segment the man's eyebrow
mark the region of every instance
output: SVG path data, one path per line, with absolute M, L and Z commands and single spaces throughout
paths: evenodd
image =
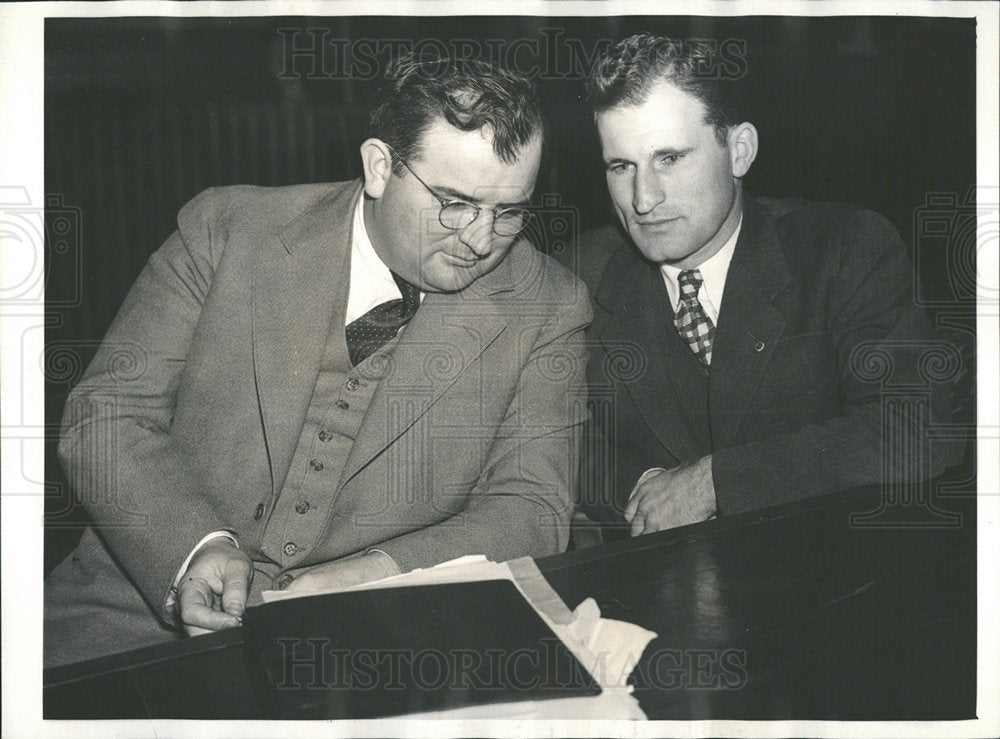
M 480 205 L 483 203 L 482 199 L 474 197 L 450 187 L 444 186 L 431 186 L 434 191 L 441 195 L 473 204 Z M 503 208 L 527 205 L 529 201 L 525 198 L 517 201 L 499 203 L 493 207 Z
M 663 147 L 653 151 L 648 158 L 655 158 L 663 156 L 674 156 L 687 154 L 694 150 L 694 147 L 684 147 L 680 148 L 674 147 Z M 620 163 L 627 164 L 635 164 L 633 160 L 620 156 L 612 156 L 604 159 L 605 166 Z
M 688 153 L 693 150 L 694 147 L 684 147 L 680 148 L 672 147 L 664 147 L 653 151 L 652 157 L 668 156 L 675 155 L 683 155 Z
M 450 187 L 444 186 L 439 186 L 431 185 L 432 189 L 442 195 L 448 196 L 451 198 L 465 201 L 471 203 L 477 203 L 481 201 L 467 194 Z

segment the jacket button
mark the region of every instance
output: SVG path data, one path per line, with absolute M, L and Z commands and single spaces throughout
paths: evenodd
M 295 505 L 295 509 L 298 514 L 305 514 L 309 510 L 311 506 L 308 502 L 301 502 Z
M 345 384 L 346 389 L 350 391 L 354 391 L 358 388 L 360 383 L 357 379 L 353 378 L 349 378 Z
M 321 430 L 318 434 L 319 440 L 323 442 L 328 442 L 333 438 L 333 434 L 326 430 Z
M 322 471 L 324 467 L 323 463 L 315 459 L 311 459 L 309 464 L 312 469 L 316 471 Z
M 279 576 L 275 582 L 277 589 L 282 590 L 286 589 L 295 579 L 294 575 L 288 573 L 284 573 Z
M 257 506 L 253 515 L 255 521 L 259 521 L 262 517 L 265 511 L 265 507 L 263 503 L 262 503 Z
M 291 557 L 295 555 L 298 551 L 298 547 L 295 543 L 291 542 L 287 542 L 283 547 L 283 551 L 285 555 Z

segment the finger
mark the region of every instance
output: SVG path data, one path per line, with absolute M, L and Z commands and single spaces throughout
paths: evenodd
M 213 631 L 240 626 L 240 619 L 227 613 L 214 610 L 208 606 L 200 604 L 182 610 L 181 619 L 186 627 L 199 627 Z
M 239 618 L 243 615 L 247 598 L 247 579 L 242 573 L 237 575 L 223 577 L 222 608 L 225 612 Z
M 631 522 L 630 536 L 635 537 L 640 535 L 644 532 L 645 522 L 644 516 L 640 514 L 634 517 Z
M 306 591 L 314 589 L 312 582 L 312 577 L 307 571 L 297 576 L 285 589 L 286 592 Z
M 661 521 L 657 518 L 655 514 L 650 514 L 650 516 L 644 518 L 644 525 L 642 534 L 650 534 L 662 530 Z
M 635 517 L 637 505 L 634 501 L 634 497 L 629 502 L 626 507 L 623 514 L 626 522 L 632 523 Z
M 625 521 L 633 522 L 637 514 L 639 505 L 643 497 L 643 489 L 641 486 L 637 486 L 626 506 L 624 512 Z
M 229 614 L 214 610 L 212 606 L 214 594 L 208 583 L 198 579 L 187 578 L 180 586 L 178 592 L 178 604 L 181 621 L 187 627 L 198 627 L 214 631 L 239 625 L 239 619 Z

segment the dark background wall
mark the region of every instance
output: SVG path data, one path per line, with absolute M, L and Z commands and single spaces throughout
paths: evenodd
M 721 68 L 747 77 L 750 117 L 760 132 L 761 150 L 745 186 L 753 193 L 859 203 L 888 216 L 910 246 L 921 282 L 918 293 L 938 319 L 970 335 L 974 330 L 974 223 L 966 200 L 975 179 L 975 21 L 967 19 L 914 18 L 674 17 L 546 18 L 542 17 L 326 18 L 201 18 L 47 19 L 45 37 L 45 185 L 48 196 L 46 410 L 50 434 L 46 458 L 46 571 L 67 554 L 87 516 L 74 502 L 54 454 L 56 432 L 67 393 L 77 381 L 145 260 L 173 230 L 177 208 L 205 187 L 238 183 L 272 185 L 349 179 L 360 175 L 356 146 L 365 138 L 366 102 L 392 49 L 479 50 L 536 78 L 553 136 L 536 194 L 574 222 L 573 232 L 613 220 L 593 131 L 581 97 L 583 80 L 596 48 L 638 31 L 727 40 L 740 58 Z M 539 235 L 542 249 L 561 248 L 565 238 L 550 231 Z M 944 231 L 926 228 L 940 214 Z

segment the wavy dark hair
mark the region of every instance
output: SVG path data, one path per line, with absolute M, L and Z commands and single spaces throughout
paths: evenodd
M 539 134 L 544 141 L 545 132 L 536 89 L 529 79 L 481 60 L 418 55 L 408 52 L 395 59 L 387 69 L 384 82 L 372 97 L 369 123 L 371 134 L 391 145 L 397 154 L 408 161 L 421 155 L 420 142 L 425 131 L 441 117 L 460 131 L 473 131 L 488 127 L 493 137 L 493 149 L 500 160 L 506 163 L 516 161 L 521 148 Z M 400 161 L 393 161 L 394 172 L 401 175 L 403 171 Z
M 706 109 L 705 122 L 714 126 L 716 139 L 724 145 L 729 128 L 744 121 L 742 86 L 740 80 L 718 75 L 714 47 L 708 40 L 694 39 L 681 40 L 645 33 L 631 36 L 618 42 L 596 61 L 586 85 L 587 99 L 595 114 L 623 105 L 638 105 L 645 101 L 652 87 L 662 81 L 667 81 L 701 101 Z

